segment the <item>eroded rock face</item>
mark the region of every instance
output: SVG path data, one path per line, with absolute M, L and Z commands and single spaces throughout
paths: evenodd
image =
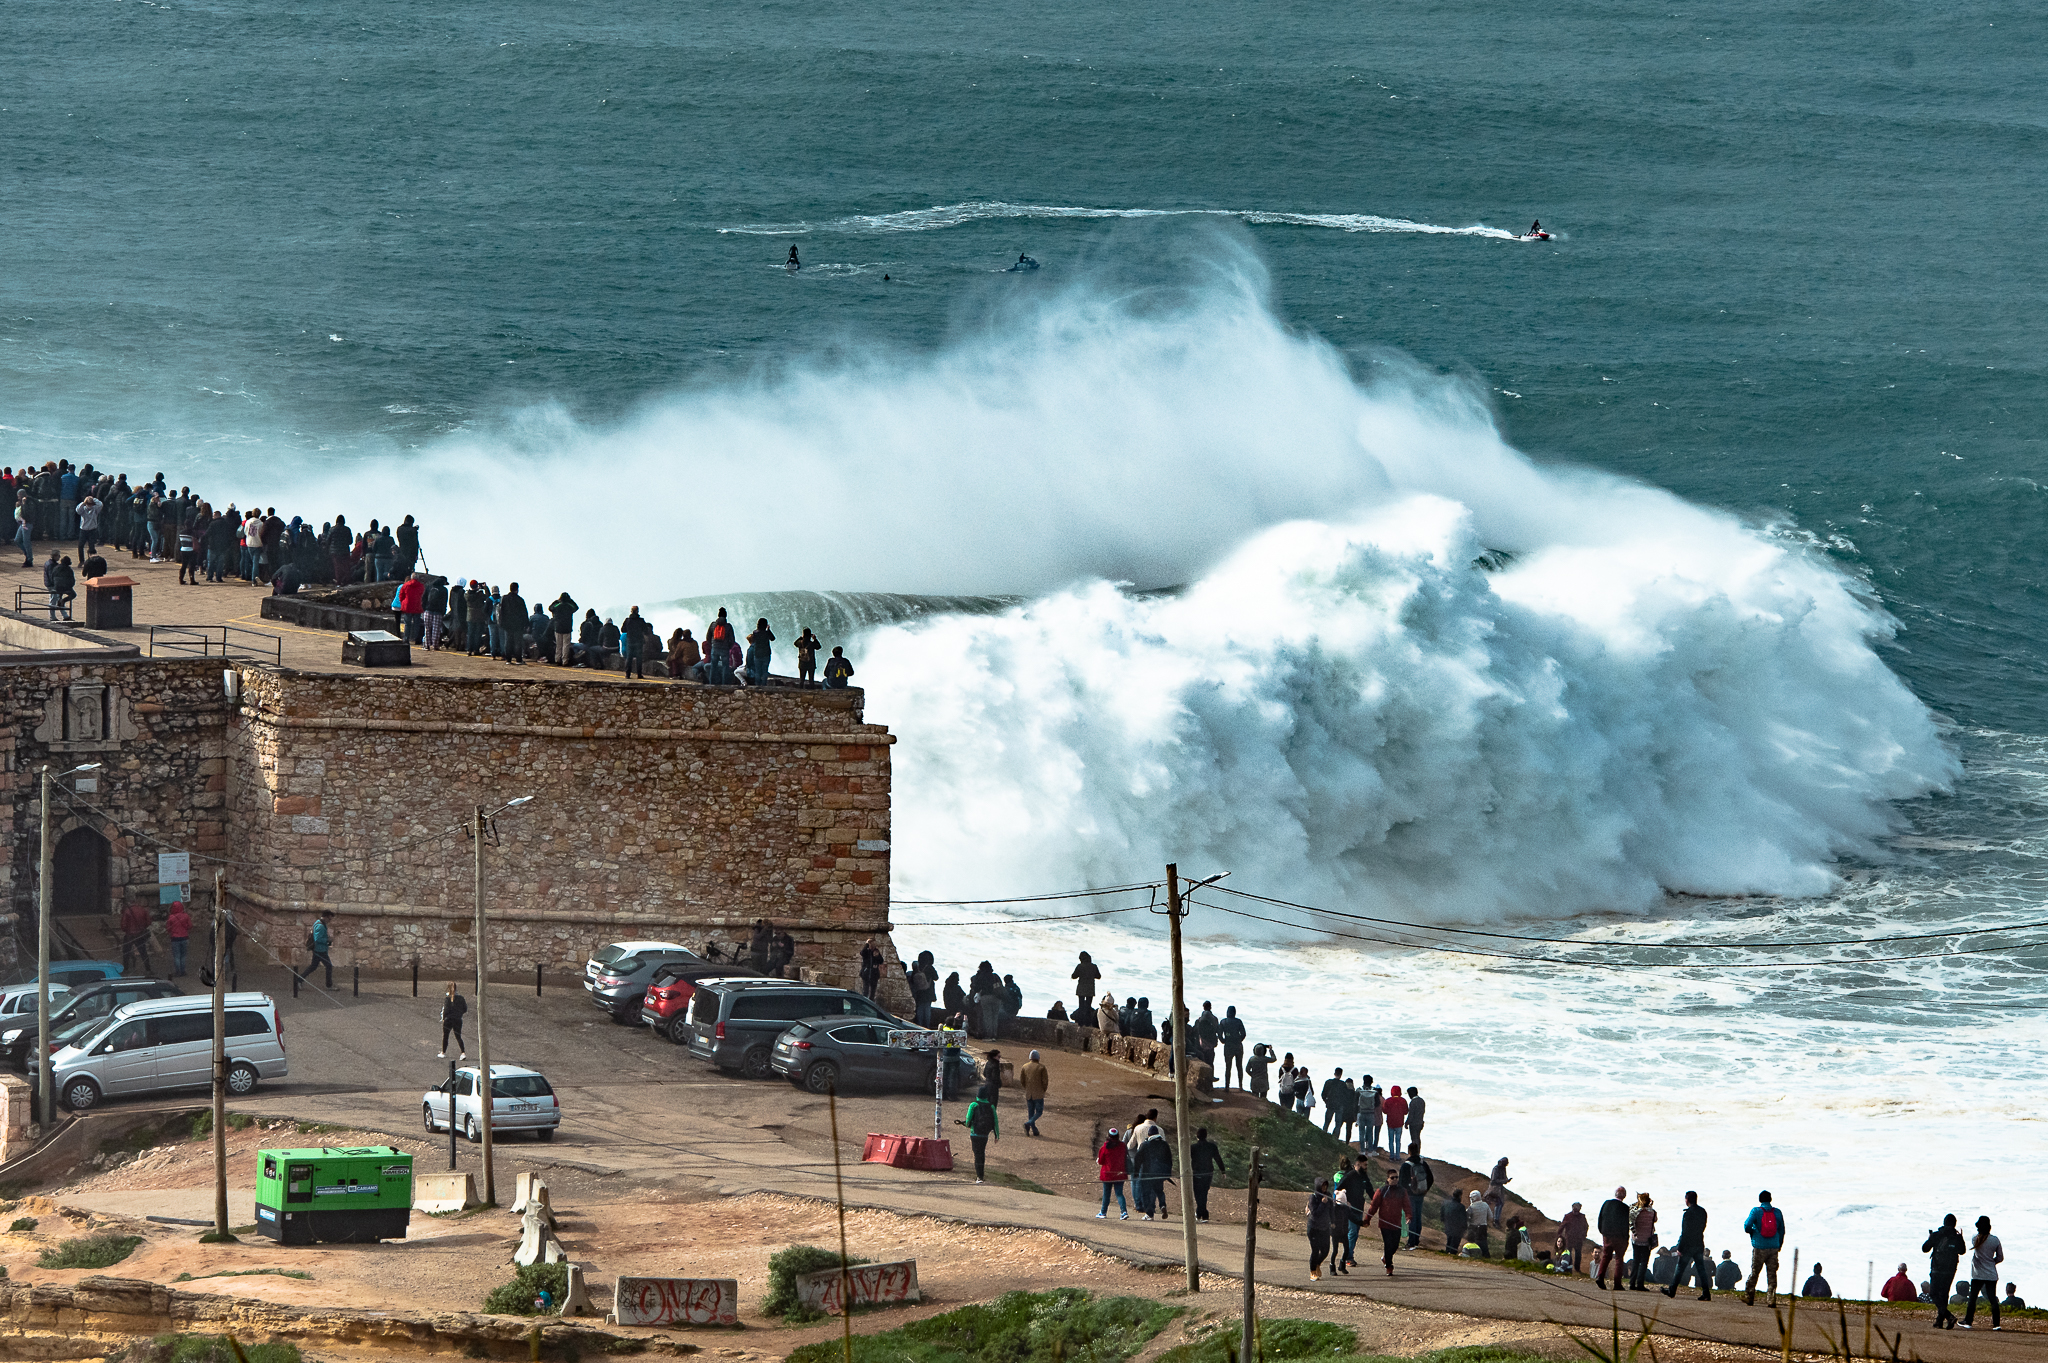
M 15 1360 L 63 1360 L 99 1357 L 134 1340 L 170 1333 L 229 1333 L 246 1342 L 285 1340 L 304 1346 L 362 1346 L 424 1356 L 530 1359 L 535 1328 L 540 1329 L 542 1358 L 623 1352 L 647 1342 L 644 1336 L 619 1335 L 591 1325 L 461 1312 L 394 1312 L 296 1306 L 253 1299 L 181 1291 L 142 1280 L 94 1276 L 70 1285 L 0 1281 L 0 1356 Z M 665 1344 L 668 1351 L 695 1353 L 694 1345 Z

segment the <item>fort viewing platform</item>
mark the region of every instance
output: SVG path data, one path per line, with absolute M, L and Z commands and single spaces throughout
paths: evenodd
M 410 666 L 368 667 L 343 659 L 347 629 L 391 624 L 390 614 L 326 608 L 311 598 L 266 615 L 268 591 L 238 582 L 179 584 L 175 565 L 110 556 L 109 576 L 132 578 L 132 624 L 87 629 L 83 582 L 71 624 L 47 619 L 40 567 L 0 569 L 0 591 L 19 586 L 22 611 L 0 608 L 0 673 L 8 688 L 0 780 L 13 820 L 0 960 L 34 950 L 41 809 L 39 770 L 98 766 L 64 781 L 50 812 L 56 845 L 52 911 L 60 940 L 94 954 L 116 947 L 119 910 L 183 897 L 203 924 L 217 868 L 245 943 L 282 957 L 298 952 L 315 914 L 332 911 L 336 966 L 448 973 L 473 962 L 474 850 L 463 829 L 478 808 L 535 797 L 498 820 L 498 844 L 486 850 L 487 918 L 494 972 L 578 972 L 593 945 L 627 937 L 742 946 L 755 919 L 768 918 L 796 939 L 798 968 L 815 978 L 852 983 L 861 940 L 874 934 L 888 956 L 890 733 L 864 721 L 862 691 L 779 684 L 742 688 L 412 649 Z M 189 881 L 165 881 L 158 853 L 191 853 Z M 663 631 L 704 624 L 644 610 Z

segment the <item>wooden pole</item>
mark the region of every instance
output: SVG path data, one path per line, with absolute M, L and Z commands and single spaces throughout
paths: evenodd
M 1193 1178 L 1191 1168 L 1191 1117 L 1187 1083 L 1190 1059 L 1183 979 L 1181 932 L 1182 905 L 1176 864 L 1166 865 L 1170 935 L 1172 1035 L 1177 1153 L 1187 1292 L 1199 1292 L 1200 1284 Z
M 225 938 L 224 869 L 216 869 L 214 878 L 213 933 L 214 956 L 212 1002 L 212 1109 L 214 1172 L 214 1233 L 226 1239 L 230 1234 L 228 1203 L 225 1128 L 225 1097 L 226 1093 L 224 944 Z
M 1240 1363 L 1256 1363 L 1254 1314 L 1255 1296 L 1255 1261 L 1258 1226 L 1258 1199 L 1262 1170 L 1260 1149 L 1253 1146 L 1249 1158 L 1245 1244 L 1242 1292 Z
M 488 829 L 484 806 L 478 805 L 475 816 L 474 925 L 477 979 L 476 983 L 479 1051 L 479 1098 L 483 1184 L 482 1202 L 487 1206 L 496 1206 L 493 1152 L 493 1118 L 494 1098 L 488 1047 L 487 994 L 487 953 L 485 937 L 484 878 L 484 840 Z M 453 1122 L 453 1097 L 451 1093 L 451 1126 Z

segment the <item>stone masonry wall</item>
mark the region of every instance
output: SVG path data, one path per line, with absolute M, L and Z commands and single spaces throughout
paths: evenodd
M 110 892 L 99 916 L 58 919 L 90 952 L 118 951 L 117 913 L 135 898 L 158 910 L 156 856 L 159 851 L 219 852 L 226 845 L 224 733 L 231 718 L 219 659 L 127 659 L 105 661 L 9 662 L 0 665 L 6 714 L 0 725 L 0 785 L 10 821 L 12 855 L 3 864 L 5 920 L 0 922 L 0 968 L 34 960 L 41 811 L 38 771 L 46 761 L 57 772 L 99 761 L 97 792 L 53 799 L 55 840 L 80 827 L 92 827 L 110 843 Z M 193 910 L 211 903 L 211 876 L 195 858 L 192 887 Z
M 798 941 L 798 964 L 816 977 L 851 984 L 861 940 L 875 934 L 901 983 L 887 939 L 890 742 L 886 729 L 862 722 L 860 693 L 614 684 L 543 676 L 486 680 L 387 674 L 315 675 L 242 667 L 240 712 L 227 741 L 229 810 L 237 861 L 227 886 L 239 920 L 258 949 L 304 959 L 303 941 L 318 911 L 335 911 L 335 964 L 405 970 L 416 957 L 432 977 L 473 970 L 474 848 L 462 829 L 480 804 L 493 809 L 522 794 L 534 802 L 501 815 L 484 858 L 492 970 L 577 972 L 594 944 L 637 937 L 743 946 L 753 920 L 768 917 Z

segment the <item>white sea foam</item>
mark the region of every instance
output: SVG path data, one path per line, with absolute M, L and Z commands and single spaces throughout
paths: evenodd
M 1267 210 L 1110 208 L 1026 204 L 980 200 L 881 214 L 851 215 L 818 223 L 804 222 L 733 225 L 716 229 L 721 233 L 775 236 L 805 235 L 814 232 L 879 233 L 933 231 L 990 219 L 1047 219 L 1092 220 L 1190 218 L 1233 219 L 1249 224 L 1322 228 L 1350 232 L 1446 235 L 1518 240 L 1518 234 L 1482 224 L 1449 226 L 1365 213 L 1308 213 Z

